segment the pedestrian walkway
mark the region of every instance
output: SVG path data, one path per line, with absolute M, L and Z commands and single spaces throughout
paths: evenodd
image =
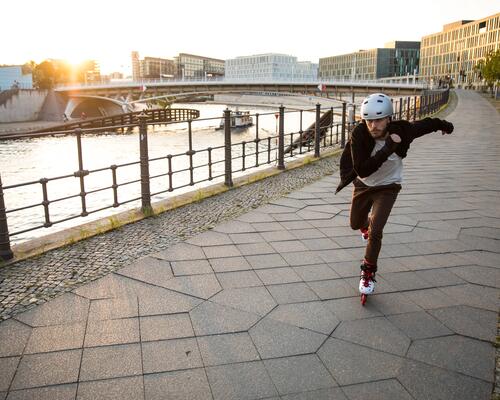
M 406 162 L 405 183 L 387 226 L 379 267 L 377 291 L 362 308 L 357 291 L 359 265 L 364 249 L 358 234 L 348 227 L 350 188 L 333 195 L 339 176 L 329 176 L 166 249 L 157 250 L 108 275 L 0 323 L 0 399 L 341 399 L 490 399 L 494 381 L 500 267 L 498 261 L 500 230 L 500 134 L 500 116 L 487 101 L 474 92 L 458 91 L 458 107 L 447 118 L 456 125 L 452 136 L 428 135 L 415 141 Z

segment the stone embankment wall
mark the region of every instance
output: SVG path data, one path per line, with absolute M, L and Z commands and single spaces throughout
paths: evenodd
M 22 122 L 29 121 L 34 121 L 38 120 L 47 95 L 47 91 L 32 90 L 26 89 L 28 90 L 20 90 L 2 105 L 0 105 L 0 123 Z

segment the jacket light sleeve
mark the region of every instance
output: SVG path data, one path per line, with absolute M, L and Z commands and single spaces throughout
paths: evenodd
M 358 176 L 362 178 L 366 177 L 377 171 L 380 167 L 387 159 L 391 155 L 394 150 L 391 150 L 387 144 L 386 144 L 372 156 L 370 154 L 370 150 L 366 148 L 370 146 L 367 140 L 372 140 L 367 130 L 366 125 L 360 124 L 352 131 L 351 142 L 351 151 L 353 164 L 353 168 Z

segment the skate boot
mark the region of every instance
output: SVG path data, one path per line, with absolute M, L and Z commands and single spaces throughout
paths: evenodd
M 369 238 L 368 232 L 368 228 L 364 228 L 360 229 L 361 234 L 361 238 L 364 244 L 365 242 L 365 245 L 368 241 L 368 236 Z
M 375 274 L 377 269 L 376 265 L 372 265 L 365 261 L 360 265 L 361 273 L 359 287 L 359 291 L 361 294 L 361 302 L 363 306 L 366 302 L 367 296 L 373 293 L 375 288 Z

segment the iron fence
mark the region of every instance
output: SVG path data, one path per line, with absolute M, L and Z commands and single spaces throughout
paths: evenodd
M 226 109 L 224 113 L 224 140 L 223 145 L 198 149 L 193 147 L 193 118 L 178 122 L 187 126 L 188 145 L 186 151 L 150 158 L 148 146 L 148 126 L 159 123 L 146 114 L 139 115 L 137 122 L 111 127 L 114 129 L 126 129 L 139 128 L 139 160 L 95 169 L 86 169 L 83 160 L 82 139 L 85 134 L 106 132 L 110 127 L 86 129 L 78 128 L 70 132 L 56 132 L 60 134 L 75 135 L 79 170 L 59 176 L 3 186 L 0 175 L 0 259 L 7 260 L 12 259 L 11 238 L 31 231 L 50 227 L 63 222 L 87 216 L 130 203 L 140 201 L 143 212 L 147 213 L 151 208 L 152 199 L 184 188 L 192 187 L 207 182 L 222 180 L 226 186 L 232 187 L 234 174 L 242 174 L 249 170 L 273 164 L 279 169 L 286 169 L 285 161 L 303 154 L 314 152 L 314 157 L 319 157 L 322 148 L 344 147 L 350 131 L 356 122 L 356 106 L 345 102 L 337 107 L 322 108 L 318 103 L 314 109 L 299 110 L 287 109 L 282 106 L 275 112 L 253 114 L 254 127 L 250 128 L 254 131 L 253 139 L 232 144 L 231 110 Z M 448 101 L 449 91 L 438 91 L 394 100 L 394 118 L 414 120 L 436 112 Z M 4 194 L 17 189 L 34 186 L 39 188 L 40 197 L 27 204 L 9 209 L 4 200 Z M 19 212 L 36 210 L 42 215 L 41 220 L 31 226 L 9 232 L 8 217 Z M 79 202 L 78 211 L 58 220 L 51 215 L 51 206 L 71 201 Z M 51 195 L 51 188 L 65 179 L 77 184 L 80 191 L 58 196 Z M 276 117 L 277 125 L 276 133 L 262 137 L 259 123 L 262 118 L 269 118 Z M 89 177 L 101 173 L 107 174 L 111 181 L 110 185 L 90 188 L 86 187 Z M 106 202 L 90 209 L 86 200 L 92 195 L 106 192 L 111 194 Z M 128 167 L 139 168 L 140 176 L 135 179 L 118 180 L 119 171 Z M 118 190 L 132 184 L 141 188 L 130 197 L 124 199 Z M 314 123 L 304 129 L 304 113 L 315 113 Z M 298 121 L 298 129 L 284 129 L 292 114 Z M 159 164 L 166 168 L 163 172 L 151 171 L 151 166 Z M 36 136 L 49 136 L 55 133 L 47 132 Z

